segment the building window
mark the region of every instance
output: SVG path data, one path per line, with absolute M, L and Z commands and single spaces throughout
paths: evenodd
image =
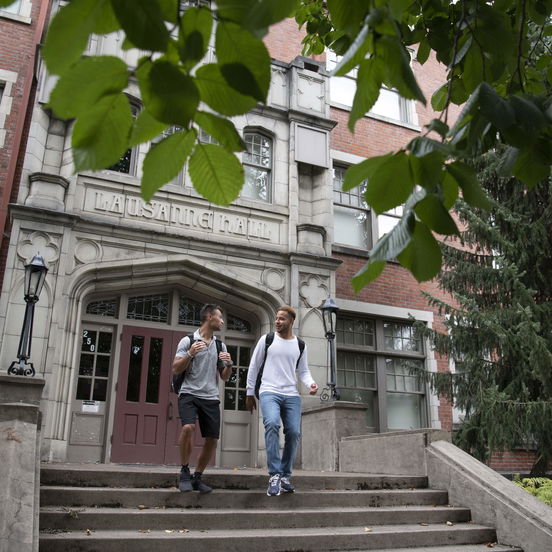
M 414 124 L 413 110 L 413 106 L 412 102 L 401 97 L 395 90 L 382 87 L 378 99 L 368 114 L 376 115 L 409 124 Z M 348 108 L 352 107 L 356 89 L 357 67 L 344 76 L 335 76 L 330 78 L 330 96 L 331 102 Z M 327 70 L 332 71 L 342 58 L 334 52 L 327 51 Z
M 76 400 L 83 400 L 106 401 L 110 366 L 113 334 L 110 332 L 99 331 L 88 329 L 83 329 L 82 337 L 81 352 L 79 362 Z
M 234 361 L 234 365 L 231 376 L 225 384 L 224 395 L 224 410 L 246 411 L 245 400 L 246 400 L 247 378 L 248 367 L 250 362 L 251 352 L 251 347 L 243 345 L 228 345 L 227 349 Z
M 367 416 L 367 423 L 381 431 L 396 429 L 416 429 L 424 426 L 426 422 L 425 405 L 425 387 L 415 371 L 423 368 L 425 359 L 422 342 L 412 325 L 408 323 L 352 316 L 339 316 L 337 323 L 336 333 L 337 353 L 337 384 L 340 391 L 342 400 L 365 403 L 368 407 Z
M 347 192 L 342 191 L 343 182 L 345 177 L 346 167 L 334 166 L 333 171 L 334 209 L 334 242 L 338 244 L 365 249 L 371 247 L 372 239 L 371 219 L 370 210 L 364 199 L 365 183 Z
M 201 128 L 199 130 L 199 140 L 201 143 L 208 144 L 219 145 L 219 142 L 209 134 Z
M 203 306 L 203 303 L 198 302 L 181 295 L 179 303 L 179 314 L 178 323 L 183 325 L 200 327 L 202 323 L 200 313 Z
M 136 172 L 136 166 L 137 148 L 128 148 L 116 163 L 106 169 L 108 170 L 125 174 L 134 175 Z M 141 108 L 135 103 L 131 101 L 131 108 L 133 117 L 135 120 Z
M 161 322 L 167 322 L 169 311 L 169 294 L 160 294 L 158 295 L 136 296 L 128 298 L 127 315 L 127 319 Z
M 251 333 L 252 331 L 251 324 L 247 321 L 232 315 L 228 313 L 227 318 L 227 323 L 226 325 L 228 330 L 238 331 L 244 333 Z
M 245 183 L 241 193 L 241 197 L 269 202 L 272 200 L 272 189 L 271 177 L 272 163 L 272 140 L 261 133 L 245 132 L 244 139 L 247 150 L 243 155 L 243 163 L 245 171 Z
M 21 9 L 22 0 L 17 0 L 8 6 L 1 8 L 0 9 L 2 11 L 7 12 L 13 14 L 19 14 Z
M 118 317 L 118 299 L 110 299 L 108 300 L 103 300 L 93 301 L 89 303 L 86 308 L 86 314 L 88 314 L 106 317 Z

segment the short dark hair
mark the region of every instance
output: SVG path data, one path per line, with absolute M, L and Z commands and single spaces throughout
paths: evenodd
M 222 314 L 222 309 L 219 305 L 215 304 L 205 304 L 201 309 L 200 314 L 200 318 L 203 323 L 206 319 L 207 319 L 208 315 L 213 314 L 214 310 L 219 310 Z
M 282 305 L 284 306 L 280 306 L 277 310 L 277 312 L 281 311 L 286 312 L 294 321 L 296 318 L 296 312 L 291 306 L 287 305 Z

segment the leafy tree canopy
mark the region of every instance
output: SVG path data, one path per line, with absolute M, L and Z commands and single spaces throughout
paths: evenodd
M 416 59 L 423 64 L 432 52 L 448 69 L 446 82 L 430 97 L 432 107 L 443 114 L 401 150 L 365 161 L 348 169 L 344 186 L 347 190 L 367 180 L 366 199 L 377 214 L 404 203 L 403 221 L 373 247 L 369 262 L 352 281 L 358 290 L 380 274 L 387 260 L 396 258 L 420 281 L 435 277 L 441 266 L 441 251 L 434 234 L 453 235 L 458 230 L 449 212 L 460 192 L 469 205 L 487 207 L 489 202 L 467 160 L 502 143 L 508 147 L 501 170 L 531 187 L 549 174 L 552 157 L 552 101 L 547 89 L 552 79 L 552 50 L 533 47 L 551 37 L 552 0 L 421 0 L 218 0 L 216 12 L 200 7 L 187 8 L 178 0 L 72 0 L 53 17 L 42 52 L 49 72 L 60 76 L 49 105 L 59 117 L 77 119 L 72 139 L 75 170 L 97 170 L 113 165 L 129 147 L 149 141 L 174 124 L 181 129 L 153 145 L 145 160 L 141 194 L 147 201 L 189 161 L 192 183 L 203 196 L 216 203 L 229 204 L 238 196 L 244 180 L 243 170 L 234 153 L 245 148 L 229 117 L 245 113 L 266 99 L 270 82 L 270 58 L 262 40 L 269 26 L 293 15 L 306 29 L 305 54 L 320 53 L 329 47 L 343 58 L 333 73 L 340 76 L 358 67 L 357 88 L 349 120 L 350 129 L 373 106 L 383 85 L 396 89 L 405 98 L 427 103 L 411 67 L 409 48 L 416 47 Z M 144 54 L 137 67 L 129 68 L 119 59 L 107 56 L 83 57 L 90 35 L 124 32 L 124 48 L 139 48 Z M 144 108 L 135 120 L 124 92 L 130 79 L 138 81 Z M 458 120 L 450 127 L 446 112 L 451 104 L 465 105 Z M 197 127 L 202 128 L 220 143 L 207 146 L 198 141 Z M 216 62 L 205 63 L 206 52 L 214 28 Z M 199 108 L 204 102 L 214 113 L 206 113 Z M 1 8 L 13 0 L 0 0 Z
M 446 316 L 447 334 L 440 334 L 417 324 L 420 331 L 431 338 L 436 350 L 457 362 L 455 373 L 426 373 L 436 391 L 448 397 L 463 412 L 464 420 L 457 435 L 457 444 L 481 459 L 486 459 L 493 450 L 510 450 L 517 447 L 534 447 L 538 453 L 533 474 L 545 474 L 552 457 L 552 232 L 552 177 L 537 183 L 530 193 L 518 179 L 500 177 L 500 168 L 507 154 L 503 145 L 478 160 L 477 166 L 483 188 L 491 200 L 491 208 L 486 211 L 474 208 L 461 200 L 455 208 L 465 228 L 461 235 L 461 241 L 443 245 L 444 269 L 437 277 L 440 286 L 454 301 L 446 301 L 430 295 L 430 301 Z

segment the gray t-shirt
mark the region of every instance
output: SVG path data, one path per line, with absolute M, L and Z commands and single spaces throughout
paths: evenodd
M 218 357 L 215 340 L 218 339 L 214 335 L 208 348 L 197 353 L 186 371 L 179 393 L 188 393 L 200 398 L 212 400 L 219 400 L 217 363 Z M 190 340 L 187 335 L 179 343 L 175 357 L 184 357 L 190 346 Z M 194 340 L 201 340 L 199 330 L 194 331 Z M 222 342 L 222 351 L 226 352 L 226 346 Z

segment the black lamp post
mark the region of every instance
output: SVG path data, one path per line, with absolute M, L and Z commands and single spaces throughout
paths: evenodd
M 32 363 L 28 362 L 30 355 L 35 305 L 39 298 L 48 270 L 43 258 L 39 255 L 35 255 L 29 264 L 25 265 L 25 274 L 24 297 L 26 304 L 24 319 L 19 344 L 17 356 L 19 360 L 12 362 L 8 370 L 8 375 L 35 376 L 35 370 Z
M 339 309 L 331 297 L 328 297 L 321 307 L 325 336 L 328 341 L 329 346 L 330 364 L 330 375 L 327 388 L 324 388 L 321 394 L 321 401 L 334 401 L 339 400 L 340 396 L 339 390 L 336 387 L 336 350 L 335 346 L 336 330 L 336 320 Z

